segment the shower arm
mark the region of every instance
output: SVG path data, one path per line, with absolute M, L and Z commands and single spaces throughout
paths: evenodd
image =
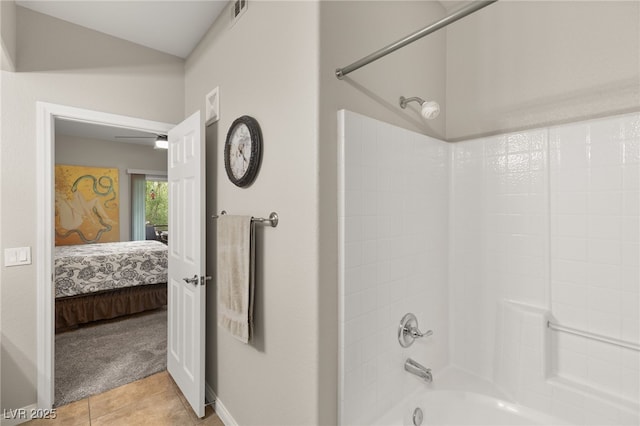
M 399 100 L 400 100 L 400 108 L 405 109 L 408 103 L 414 101 L 420 103 L 421 105 L 425 102 L 422 98 L 416 97 L 405 98 L 404 96 L 401 96 Z

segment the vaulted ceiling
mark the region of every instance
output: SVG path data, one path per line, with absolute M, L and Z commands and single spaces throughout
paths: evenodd
M 150 0 L 146 1 L 62 0 L 17 0 L 16 4 L 50 16 L 101 32 L 183 58 L 188 56 L 227 4 L 229 0 Z M 439 1 L 448 13 L 470 1 L 443 0 Z M 425 26 L 432 22 L 425 20 Z
M 185 59 L 192 51 L 226 6 L 229 0 L 149 0 L 145 1 L 65 0 L 16 0 L 17 5 L 69 22 Z M 140 134 L 122 129 L 59 120 L 56 126 L 57 134 L 121 142 L 138 143 L 153 146 L 154 134 Z M 461 7 L 470 1 L 442 0 L 441 4 L 447 13 Z M 433 21 L 425 19 L 425 26 Z
M 225 7 L 227 0 L 192 1 L 188 0 L 136 1 L 97 1 L 93 0 L 71 1 L 48 0 L 44 1 L 16 0 L 17 5 L 69 22 L 182 58 L 187 57 Z

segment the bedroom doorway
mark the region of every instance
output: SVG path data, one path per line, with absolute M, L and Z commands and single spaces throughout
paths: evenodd
M 55 139 L 55 124 L 59 120 L 87 123 L 97 126 L 111 126 L 135 131 L 159 134 L 167 134 L 175 125 L 170 124 L 65 106 L 38 102 L 37 107 L 38 118 L 37 122 L 38 162 L 38 210 L 39 214 L 38 229 L 38 240 L 36 250 L 38 290 L 37 336 L 38 340 L 38 385 L 38 408 L 52 408 L 54 401 L 55 390 L 54 375 L 55 368 L 54 295 L 52 284 L 54 271 L 53 266 L 54 228 L 54 200 L 55 196 L 54 177 Z
M 169 229 L 172 233 L 168 249 L 168 318 L 167 363 L 169 372 L 198 417 L 204 416 L 204 372 L 205 340 L 204 329 L 206 288 L 205 265 L 205 160 L 204 125 L 199 110 L 178 125 L 42 102 L 36 102 L 37 170 L 37 217 L 36 265 L 37 291 L 37 408 L 51 409 L 54 401 L 54 289 L 52 283 L 54 279 L 53 257 L 54 237 L 54 178 L 55 121 L 60 119 L 168 135 L 168 179 L 170 187 L 169 208 Z
M 155 147 L 156 134 L 129 129 L 57 118 L 55 122 L 54 176 L 55 210 L 54 284 L 55 290 L 54 405 L 59 407 L 166 370 L 167 310 L 167 245 L 161 242 L 155 227 L 151 228 L 153 236 L 144 238 L 145 219 L 153 219 L 155 224 L 166 226 L 168 205 L 167 180 L 167 150 Z M 135 208 L 143 208 L 139 220 Z M 141 236 L 136 236 L 136 227 L 142 230 Z

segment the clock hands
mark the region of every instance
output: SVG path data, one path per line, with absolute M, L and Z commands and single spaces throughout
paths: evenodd
M 246 145 L 243 140 L 242 142 L 239 143 L 238 147 L 238 151 L 241 156 L 243 160 L 243 164 L 248 164 L 248 160 L 245 154 L 245 153 L 244 149 Z
M 247 145 L 243 139 L 247 138 L 243 138 L 235 145 L 235 149 L 233 149 L 232 163 L 231 167 L 233 171 L 235 176 L 239 178 L 239 177 L 243 176 L 247 169 L 249 161 L 245 152 Z
M 247 116 L 242 116 L 234 121 L 229 129 L 225 143 L 225 166 L 227 174 L 232 183 L 240 187 L 246 187 L 255 179 L 257 172 L 257 168 L 261 160 L 262 144 L 262 137 L 258 123 L 254 118 Z

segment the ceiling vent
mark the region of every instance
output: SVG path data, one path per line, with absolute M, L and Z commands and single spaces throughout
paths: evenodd
M 241 16 L 246 10 L 248 6 L 248 0 L 235 0 L 232 2 L 231 13 L 231 25 L 235 24 L 235 23 Z

